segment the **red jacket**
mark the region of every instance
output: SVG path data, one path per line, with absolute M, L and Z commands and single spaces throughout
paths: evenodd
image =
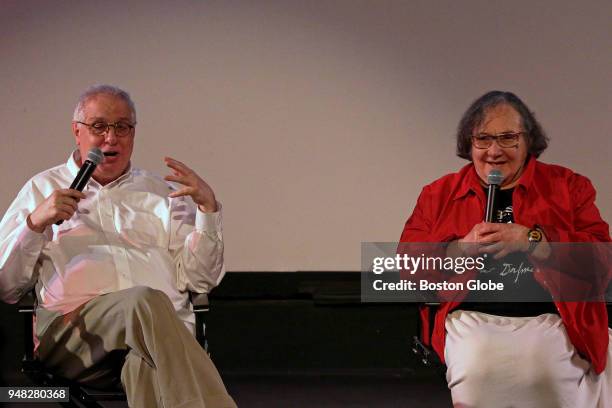
M 609 227 L 602 219 L 594 203 L 596 194 L 590 180 L 564 167 L 542 163 L 531 157 L 513 193 L 513 210 L 515 223 L 530 227 L 536 224 L 542 227 L 549 242 L 610 242 Z M 405 225 L 400 242 L 446 242 L 462 238 L 478 223 L 482 221 L 487 199 L 471 162 L 456 173 L 447 175 L 424 187 L 418 199 L 415 209 Z M 606 364 L 608 341 L 608 318 L 605 302 L 555 302 L 571 341 L 580 354 L 589 360 L 597 373 L 603 372 Z M 429 339 L 429 308 L 421 308 L 422 330 L 422 339 L 436 351 L 444 362 L 445 334 L 445 320 L 448 313 L 459 306 L 461 302 L 447 302 L 441 304 L 434 318 L 433 336 Z M 542 284 L 545 272 L 535 264 L 534 278 Z M 606 286 L 610 279 L 609 273 L 604 279 Z

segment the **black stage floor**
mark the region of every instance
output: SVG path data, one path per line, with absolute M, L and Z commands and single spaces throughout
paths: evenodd
M 280 375 L 252 376 L 241 374 L 239 375 L 225 375 L 224 379 L 229 392 L 233 396 L 239 407 L 252 408 L 307 408 L 318 407 L 322 408 L 343 407 L 349 408 L 376 407 L 385 408 L 389 407 L 442 408 L 452 407 L 449 391 L 441 378 L 422 378 L 352 375 Z M 11 408 L 46 408 L 59 407 L 59 405 L 45 403 L 33 404 L 19 403 L 4 405 Z M 110 402 L 104 405 L 109 408 L 127 407 L 126 403 Z
M 239 376 L 226 378 L 226 384 L 239 406 L 257 408 L 262 407 L 345 407 L 349 408 L 374 407 L 396 407 L 441 408 L 451 407 L 450 394 L 443 380 L 438 378 L 412 379 L 404 377 L 358 376 L 302 376 L 296 375 L 277 377 L 249 377 Z

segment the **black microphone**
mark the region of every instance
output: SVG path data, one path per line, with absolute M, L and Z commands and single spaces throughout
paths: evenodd
M 102 152 L 99 148 L 93 147 L 88 153 L 87 158 L 82 165 L 77 175 L 71 185 L 69 189 L 74 189 L 79 191 L 83 191 L 88 182 L 96 168 L 98 164 L 102 162 L 104 157 Z M 57 225 L 61 225 L 64 220 L 60 220 L 55 223 Z
M 503 180 L 503 176 L 500 170 L 494 169 L 488 174 L 487 179 L 488 184 L 487 191 L 487 199 L 485 215 L 484 222 L 493 222 L 493 214 L 495 207 L 495 198 L 500 185 Z

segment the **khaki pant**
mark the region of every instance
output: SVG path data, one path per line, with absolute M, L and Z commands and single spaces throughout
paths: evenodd
M 103 295 L 91 300 L 70 313 L 61 316 L 41 308 L 37 312 L 37 333 L 40 343 L 38 350 L 39 356 L 46 366 L 58 374 L 91 386 L 106 387 L 118 385 L 117 373 L 121 373 L 120 379 L 127 396 L 130 407 L 163 407 L 167 408 L 236 407 L 235 403 L 228 394 L 214 365 L 206 353 L 178 317 L 166 293 L 146 287 L 141 286 Z

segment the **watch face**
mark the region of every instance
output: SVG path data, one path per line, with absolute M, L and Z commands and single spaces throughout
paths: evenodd
M 530 230 L 528 234 L 528 240 L 531 242 L 540 242 L 542 239 L 542 235 L 541 231 L 537 230 L 533 229 L 535 230 Z

